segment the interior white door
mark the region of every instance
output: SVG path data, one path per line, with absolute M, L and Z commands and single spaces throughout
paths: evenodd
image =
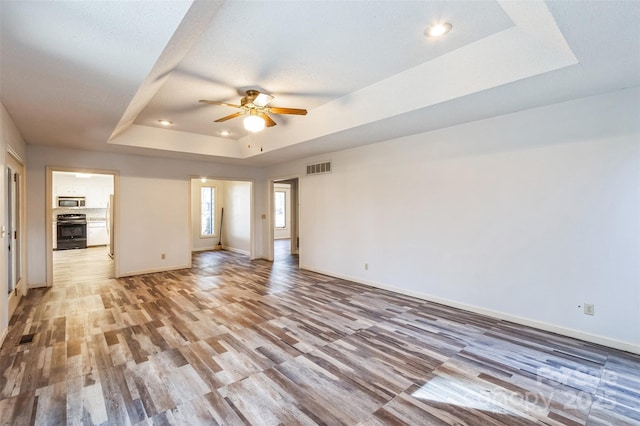
M 22 180 L 23 168 L 21 164 L 10 155 L 7 155 L 7 192 L 7 209 L 6 213 L 7 247 L 7 265 L 8 313 L 10 318 L 18 304 L 21 295 L 19 290 L 22 284 L 22 235 L 21 228 L 22 206 Z

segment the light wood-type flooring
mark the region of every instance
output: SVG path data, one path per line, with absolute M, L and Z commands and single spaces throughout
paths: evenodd
M 53 251 L 53 280 L 55 286 L 66 286 L 73 282 L 99 281 L 108 278 L 114 278 L 114 262 L 108 255 L 108 248 L 105 246 L 97 246 L 84 249 L 78 249 Z
M 274 261 L 297 262 L 297 256 L 290 256 L 291 250 L 291 239 L 278 239 L 274 241 Z
M 195 253 L 191 269 L 111 280 L 109 263 L 98 255 L 92 261 L 82 260 L 82 255 L 93 256 L 91 250 L 64 253 L 79 258 L 65 266 L 61 258 L 53 288 L 31 290 L 16 310 L 0 353 L 0 419 L 3 424 L 63 424 L 292 425 L 371 425 L 402 424 L 417 425 L 640 424 L 640 357 L 631 354 L 338 279 L 299 270 L 293 257 L 271 263 L 224 251 Z

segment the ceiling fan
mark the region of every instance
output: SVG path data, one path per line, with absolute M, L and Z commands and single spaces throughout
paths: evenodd
M 282 114 L 307 115 L 307 109 L 272 107 L 267 106 L 275 97 L 264 93 L 261 93 L 257 90 L 247 90 L 245 96 L 241 98 L 240 105 L 223 102 L 207 100 L 200 100 L 201 103 L 226 106 L 242 110 L 216 120 L 214 122 L 222 122 L 244 115 L 248 115 L 244 120 L 245 129 L 252 132 L 256 132 L 260 131 L 265 127 L 272 127 L 277 124 L 268 114 Z

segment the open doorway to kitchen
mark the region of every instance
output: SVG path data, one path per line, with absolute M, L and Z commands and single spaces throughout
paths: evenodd
M 298 257 L 299 245 L 299 225 L 298 178 L 290 178 L 292 179 L 276 180 L 272 181 L 271 202 L 272 208 L 272 222 L 273 226 L 270 234 L 272 239 L 273 255 L 274 262 L 284 262 L 290 265 L 293 264 L 298 265 L 299 261 Z
M 198 252 L 212 250 L 227 250 L 254 258 L 253 242 L 254 236 L 252 219 L 253 215 L 253 181 L 217 179 L 203 177 L 191 179 L 192 245 L 192 252 Z
M 118 175 L 117 171 L 90 169 L 56 168 L 47 168 L 47 286 L 70 286 L 94 283 L 117 276 L 116 225 L 116 208 Z

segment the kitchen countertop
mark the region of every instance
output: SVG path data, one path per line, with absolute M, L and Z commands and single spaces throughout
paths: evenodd
M 54 208 L 52 212 L 53 214 L 52 221 L 56 221 L 58 214 L 71 213 L 78 213 L 85 214 L 88 222 L 99 221 L 106 221 L 107 209 L 105 208 Z

